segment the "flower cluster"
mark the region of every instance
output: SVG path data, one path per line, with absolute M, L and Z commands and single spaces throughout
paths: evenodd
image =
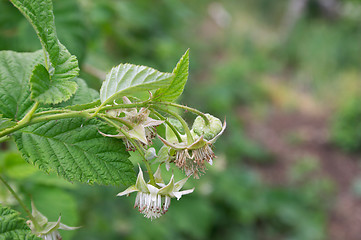
M 147 108 L 142 107 L 139 109 L 135 107 L 127 108 L 121 108 L 117 109 L 107 111 L 108 118 L 122 123 L 117 129 L 119 133 L 116 135 L 112 135 L 101 133 L 103 136 L 120 138 L 124 141 L 127 151 L 133 151 L 137 150 L 142 154 L 150 175 L 150 179 L 149 183 L 144 180 L 143 173 L 140 167 L 136 183 L 117 195 L 122 196 L 127 195 L 133 192 L 137 192 L 135 203 L 134 207 L 147 218 L 154 219 L 158 218 L 167 212 L 172 198 L 180 199 L 182 195 L 191 193 L 194 189 L 179 191 L 183 186 L 189 177 L 199 178 L 206 170 L 206 163 L 212 165 L 215 155 L 212 149 L 213 144 L 224 131 L 226 127 L 226 123 L 222 123 L 219 119 L 209 114 L 205 114 L 196 118 L 191 129 L 187 126 L 185 122 L 181 123 L 173 119 L 169 119 L 166 121 L 154 119 L 150 117 L 151 111 Z M 165 185 L 160 173 L 160 165 L 164 163 L 168 171 L 172 163 L 184 172 L 187 177 L 179 182 L 174 183 L 174 176 L 172 176 L 168 184 Z M 152 141 L 157 136 L 163 142 L 163 146 L 157 153 L 155 148 L 151 147 Z M 166 134 L 165 139 L 157 134 L 156 127 L 166 122 Z M 150 167 L 150 163 L 154 164 L 159 163 L 158 169 L 153 177 Z M 123 105 L 134 105 L 128 98 L 123 97 Z M 181 128 L 187 128 L 187 131 Z
M 131 186 L 124 191 L 118 194 L 117 196 L 122 196 L 127 195 L 133 192 L 138 192 L 136 198 L 134 207 L 138 209 L 146 218 L 150 218 L 152 220 L 158 218 L 163 215 L 167 212 L 170 205 L 171 199 L 175 197 L 178 201 L 183 195 L 188 194 L 193 192 L 194 188 L 189 190 L 180 191 L 180 190 L 186 182 L 188 178 L 186 178 L 175 183 L 174 182 L 174 176 L 172 175 L 171 179 L 166 186 L 161 176 L 161 171 L 159 166 L 154 176 L 155 185 L 150 184 L 145 182 L 142 170 L 139 166 L 139 171 L 137 179 L 136 184 Z

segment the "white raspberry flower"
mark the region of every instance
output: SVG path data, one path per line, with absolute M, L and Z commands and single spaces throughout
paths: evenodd
M 129 126 L 133 126 L 130 129 L 126 126 L 122 127 L 122 130 L 126 132 L 131 138 L 137 141 L 144 146 L 148 146 L 152 145 L 152 141 L 156 136 L 156 129 L 155 127 L 163 123 L 165 121 L 157 120 L 153 119 L 149 117 L 150 111 L 146 108 L 141 108 L 139 111 L 135 108 L 128 109 L 124 109 L 110 110 L 106 113 L 113 118 L 120 118 L 123 122 L 127 122 Z M 109 137 L 122 138 L 125 144 L 128 151 L 135 151 L 136 147 L 126 138 L 124 134 L 120 133 L 116 135 L 105 134 L 100 132 L 103 136 Z M 126 97 L 123 97 L 123 104 L 131 104 L 130 100 Z M 125 117 L 119 117 L 120 113 L 125 113 Z
M 133 192 L 138 192 L 136 198 L 134 207 L 138 209 L 146 218 L 150 218 L 152 220 L 158 218 L 163 215 L 167 212 L 170 205 L 171 199 L 175 197 L 178 201 L 182 195 L 188 194 L 193 192 L 194 188 L 189 190 L 179 191 L 181 189 L 188 179 L 188 177 L 175 183 L 173 174 L 170 181 L 167 185 L 165 185 L 161 176 L 160 169 L 159 167 L 154 175 L 156 186 L 150 184 L 145 182 L 141 168 L 139 166 L 139 171 L 137 179 L 136 184 L 131 186 L 127 189 L 116 196 L 122 196 L 127 195 Z

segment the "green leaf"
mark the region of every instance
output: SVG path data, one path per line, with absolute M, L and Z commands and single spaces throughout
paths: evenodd
M 31 98 L 42 103 L 48 104 L 51 103 L 58 103 L 68 99 L 74 94 L 77 89 L 77 84 L 72 81 L 64 81 L 60 79 L 53 79 L 49 74 L 47 69 L 43 65 L 39 64 L 35 68 L 32 76 L 30 80 L 31 86 L 31 92 L 32 90 Z
M 12 127 L 16 125 L 16 123 L 7 118 L 2 118 L 0 114 L 0 130 L 1 130 Z
M 113 138 L 107 138 L 102 136 L 98 131 L 109 132 L 108 126 L 94 119 L 90 120 L 79 118 L 66 119 L 46 122 L 33 125 L 26 128 L 20 132 L 14 135 L 16 143 L 25 160 L 35 165 L 40 169 L 46 172 L 50 172 L 54 171 L 59 175 L 70 181 L 77 181 L 91 184 L 95 182 L 104 185 L 121 183 L 127 185 L 134 183 L 136 178 L 132 163 L 128 160 L 129 156 L 121 140 Z
M 35 67 L 33 74 L 30 80 L 32 93 L 31 94 L 31 98 L 41 103 L 47 104 L 51 103 L 55 104 L 67 100 L 75 93 L 77 86 L 75 82 L 70 80 L 78 75 L 79 70 L 78 66 L 78 62 L 75 56 L 70 54 L 66 48 L 61 44 L 57 37 L 54 20 L 52 1 L 48 0 L 39 1 L 33 0 L 11 0 L 15 7 L 17 7 L 29 21 L 34 28 L 39 38 L 45 53 L 45 66 L 40 64 Z
M 102 85 L 100 92 L 100 98 L 103 105 L 128 94 L 137 92 L 142 91 L 148 91 L 164 87 L 167 87 L 173 78 L 173 74 L 169 73 L 163 73 L 149 67 L 129 64 L 121 64 L 116 67 L 114 67 L 106 77 L 106 78 Z
M 79 78 L 75 78 L 76 82 L 78 86 L 78 88 L 74 95 L 68 100 L 65 102 L 56 105 L 56 107 L 64 107 L 73 105 L 88 104 L 94 102 L 94 101 L 99 100 L 99 92 L 94 89 L 88 87 L 86 82 L 83 79 Z
M 154 95 L 156 100 L 167 101 L 172 102 L 178 98 L 183 92 L 186 83 L 188 78 L 189 62 L 189 48 L 181 58 L 173 71 L 174 76 L 173 80 L 170 85 L 166 88 L 158 89 Z
M 4 118 L 10 118 L 15 120 L 19 120 L 31 109 L 33 102 L 30 98 L 30 90 L 29 81 L 33 67 L 42 62 L 43 62 L 42 51 L 38 51 L 33 53 L 19 53 L 11 51 L 0 51 L 0 112 Z
M 0 240 L 41 240 L 41 238 L 37 237 L 36 236 L 32 234 L 30 229 L 26 223 L 25 219 L 24 219 L 18 216 L 21 214 L 9 208 L 0 205 Z

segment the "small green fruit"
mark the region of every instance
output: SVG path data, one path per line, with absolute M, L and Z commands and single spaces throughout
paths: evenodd
M 205 114 L 205 115 L 209 121 L 209 125 L 206 124 L 204 120 L 201 116 L 198 116 L 195 120 L 193 124 L 192 130 L 199 136 L 203 135 L 206 140 L 210 140 L 217 136 L 222 130 L 222 124 L 221 120 L 209 114 Z

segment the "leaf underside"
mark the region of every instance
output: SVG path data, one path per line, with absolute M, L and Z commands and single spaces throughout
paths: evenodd
M 108 132 L 110 127 L 94 119 L 90 120 L 79 118 L 71 118 L 73 119 L 54 120 L 29 126 L 19 133 L 14 135 L 17 146 L 24 158 L 30 163 L 34 164 L 40 169 L 46 172 L 50 172 L 54 171 L 68 180 L 72 182 L 77 181 L 90 184 L 95 183 L 106 185 L 116 185 L 120 183 L 126 185 L 132 184 L 135 180 L 135 174 L 132 163 L 128 160 L 129 156 L 121 140 L 113 138 L 105 138 L 97 131 Z
M 36 236 L 32 234 L 30 229 L 23 218 L 19 217 L 20 213 L 17 212 L 9 208 L 0 205 L 0 240 L 41 240 L 41 238 L 37 237 Z
M 102 85 L 100 92 L 100 98 L 103 105 L 128 94 L 140 91 L 148 91 L 168 86 L 171 81 L 173 77 L 173 73 L 163 73 L 149 67 L 141 66 L 130 64 L 121 64 L 116 67 L 112 68 Z

